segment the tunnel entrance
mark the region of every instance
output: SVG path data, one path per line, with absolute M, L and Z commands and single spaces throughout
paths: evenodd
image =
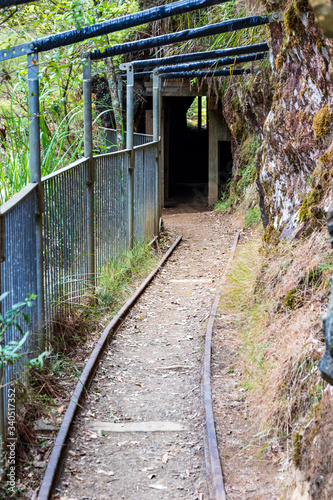
M 208 182 L 208 131 L 199 109 L 200 118 L 196 120 L 194 115 L 188 120 L 187 113 L 196 98 L 191 96 L 188 97 L 164 97 L 164 144 L 165 166 L 164 174 L 165 194 L 165 206 L 172 206 L 182 203 L 198 203 L 207 206 Z

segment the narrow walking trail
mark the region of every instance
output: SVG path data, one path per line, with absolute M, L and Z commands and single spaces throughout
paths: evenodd
M 219 286 L 239 224 L 231 217 L 207 211 L 201 212 L 187 205 L 186 210 L 170 209 L 164 212 L 165 227 L 176 235 L 183 234 L 183 241 L 128 316 L 103 357 L 87 397 L 74 426 L 66 461 L 55 498 L 70 499 L 167 499 L 190 498 L 202 500 L 210 498 L 210 479 L 206 466 L 204 447 L 204 416 L 201 393 L 203 346 L 207 318 Z

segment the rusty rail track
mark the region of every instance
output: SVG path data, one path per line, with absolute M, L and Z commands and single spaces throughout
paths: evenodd
M 163 257 L 155 268 L 125 304 L 104 330 L 91 355 L 78 382 L 70 401 L 54 445 L 38 496 L 38 500 L 49 500 L 56 485 L 61 469 L 72 425 L 77 412 L 91 383 L 100 359 L 109 340 L 119 327 L 127 315 L 130 310 L 164 264 L 182 240 L 182 236 L 179 236 Z
M 209 462 L 209 468 L 211 472 L 214 500 L 227 500 L 224 484 L 223 476 L 215 427 L 213 409 L 211 385 L 211 362 L 212 344 L 213 330 L 217 309 L 221 295 L 220 290 L 216 296 L 210 314 L 207 326 L 205 342 L 203 377 L 203 394 L 205 413 L 206 435 L 206 455 Z M 225 277 L 229 269 L 235 253 L 240 233 L 238 231 L 235 237 L 231 253 L 223 277 Z

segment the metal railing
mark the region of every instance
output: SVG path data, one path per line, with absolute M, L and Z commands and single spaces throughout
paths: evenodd
M 105 144 L 108 152 L 118 152 L 116 130 L 103 127 L 100 127 L 99 130 L 103 144 Z M 134 146 L 137 146 L 149 143 L 153 141 L 153 136 L 147 134 L 133 133 L 133 142 Z M 125 130 L 122 135 L 123 139 L 124 149 L 126 144 L 126 140 L 127 134 Z
M 36 258 L 36 228 L 35 219 L 37 192 L 37 184 L 29 184 L 0 208 L 0 225 L 1 229 L 0 248 L 0 269 L 1 293 L 10 292 L 0 303 L 2 316 L 11 310 L 13 305 L 24 301 L 28 293 L 37 295 Z M 0 426 L 1 450 L 3 446 L 8 412 L 10 383 L 23 370 L 25 359 L 8 364 L 3 364 L 0 368 Z M 17 323 L 24 333 L 28 330 L 35 331 L 35 335 L 29 336 L 24 345 L 24 350 L 26 354 L 35 352 L 39 338 L 38 330 L 37 303 L 29 311 L 29 326 L 22 317 L 17 319 Z M 22 337 L 17 327 L 11 327 L 5 331 L 2 345 L 7 346 L 14 341 L 19 341 Z
M 87 200 L 88 160 L 84 159 L 42 179 L 44 194 L 44 215 L 43 219 L 44 235 L 44 284 L 45 318 L 47 330 L 49 333 L 52 320 L 59 309 L 59 300 L 64 304 L 78 296 L 82 295 L 89 285 L 88 264 L 88 247 Z
M 130 165 L 130 151 L 96 156 L 95 161 L 95 232 L 96 236 L 95 243 L 95 264 L 98 271 L 107 260 L 115 259 L 121 255 L 128 247 L 129 240 L 127 228 L 127 205 L 126 201 L 128 180 L 127 176 Z
M 141 239 L 143 234 L 147 237 L 157 234 L 156 228 L 157 218 L 156 210 L 158 206 L 158 192 L 156 179 L 158 168 L 158 163 L 156 142 L 140 146 L 134 148 L 135 153 L 134 182 L 134 239 Z
M 158 197 L 157 193 L 158 173 L 157 163 L 159 142 L 150 142 L 128 150 L 96 156 L 91 160 L 84 158 L 42 179 L 44 211 L 43 218 L 43 239 L 45 328 L 48 340 L 52 334 L 52 322 L 64 309 L 77 302 L 91 289 L 95 277 L 88 274 L 88 235 L 90 230 L 88 212 L 88 195 L 91 161 L 94 174 L 94 217 L 93 221 L 95 265 L 96 276 L 106 262 L 117 258 L 128 249 L 131 240 L 149 240 L 156 232 L 158 213 Z M 38 184 L 30 184 L 0 208 L 1 245 L 0 292 L 11 292 L 1 303 L 2 314 L 11 309 L 13 304 L 23 301 L 28 293 L 37 294 L 36 262 L 37 258 L 36 237 L 36 215 Z M 8 404 L 6 387 L 23 372 L 23 361 L 3 367 L 3 386 L 0 390 L 0 413 L 1 435 L 5 436 L 5 429 Z M 38 322 L 37 308 L 35 304 L 28 312 L 30 316 L 29 330 L 31 334 L 24 346 L 24 352 L 30 355 L 37 351 L 41 331 Z M 133 210 L 134 214 L 133 237 L 129 233 L 129 212 L 128 193 L 129 177 L 134 166 L 134 177 Z M 5 345 L 20 338 L 19 330 L 8 329 L 4 341 Z M 24 333 L 28 328 L 22 320 L 21 327 Z M 146 141 L 146 135 L 139 140 Z

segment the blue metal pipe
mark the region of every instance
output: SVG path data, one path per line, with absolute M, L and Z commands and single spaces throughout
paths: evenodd
M 89 26 L 84 27 L 79 30 L 72 30 L 40 39 L 34 42 L 34 48 L 39 52 L 48 51 L 52 49 L 77 43 L 93 37 L 101 36 L 133 27 L 138 26 L 157 20 L 176 15 L 226 2 L 231 0 L 181 0 L 179 1 L 145 10 L 137 13 L 106 21 Z
M 254 53 L 256 54 L 251 54 L 232 57 L 228 57 L 220 59 L 212 59 L 205 61 L 201 61 L 193 62 L 186 64 L 171 65 L 158 68 L 157 70 L 159 74 L 177 71 L 189 71 L 204 68 L 208 68 L 212 69 L 213 65 L 216 69 L 218 67 L 230 65 L 252 61 L 256 61 L 261 60 L 267 57 L 267 53 Z
M 186 71 L 188 72 L 181 71 L 177 71 L 166 73 L 160 74 L 161 78 L 166 79 L 194 78 L 216 77 L 241 75 L 245 74 L 256 73 L 260 70 L 256 69 L 253 70 L 249 68 L 243 69 L 230 67 L 229 69 L 210 71 Z M 150 77 L 153 73 L 146 71 L 148 72 L 143 72 L 135 73 L 135 78 L 143 78 Z
M 246 46 L 234 47 L 225 49 L 185 54 L 162 58 L 143 60 L 133 61 L 130 63 L 134 66 L 134 70 L 146 68 L 152 68 L 183 63 L 213 59 L 218 59 L 227 56 L 241 55 L 253 53 L 265 52 L 269 50 L 269 45 L 265 42 Z M 126 64 L 121 64 L 119 69 L 126 69 Z
M 94 60 L 104 59 L 104 58 L 148 49 L 176 43 L 192 39 L 219 34 L 223 33 L 267 24 L 275 20 L 272 16 L 253 16 L 231 20 L 203 27 L 185 30 L 177 33 L 158 36 L 137 41 L 117 45 L 107 48 L 102 52 L 98 50 L 91 51 L 91 59 Z
M 0 0 L 0 8 L 4 8 L 18 5 L 30 3 L 38 1 L 39 0 Z

